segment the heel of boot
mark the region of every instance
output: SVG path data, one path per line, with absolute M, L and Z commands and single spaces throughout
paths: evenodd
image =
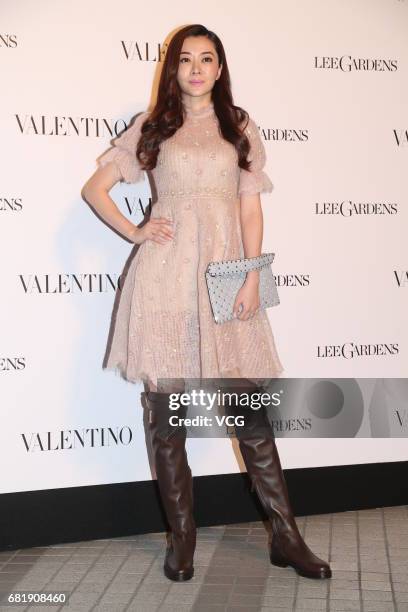
M 171 536 L 171 544 L 167 546 L 163 569 L 166 577 L 170 580 L 180 582 L 190 580 L 194 574 L 194 568 L 193 564 L 194 560 L 195 544 L 195 526 L 194 526 L 190 535 L 193 541 L 188 542 L 189 536 L 186 536 L 184 544 L 187 548 L 184 553 L 185 560 L 180 569 L 175 568 L 170 566 L 169 559 L 173 552 L 174 554 L 174 545 L 173 536 Z M 178 565 L 177 561 L 175 565 Z
M 178 582 L 182 582 L 190 580 L 194 575 L 194 568 L 187 570 L 180 570 L 176 571 L 171 569 L 168 565 L 164 564 L 164 573 L 167 578 L 173 581 Z

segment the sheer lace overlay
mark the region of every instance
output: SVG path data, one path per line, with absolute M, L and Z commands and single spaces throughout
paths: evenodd
M 265 149 L 256 125 L 251 118 L 246 129 L 251 145 L 249 158 L 252 162 L 251 172 L 238 168 L 236 148 L 221 137 L 212 103 L 198 112 L 187 108 L 183 126 L 161 146 L 156 167 L 151 171 L 159 198 L 152 208 L 152 217 L 169 217 L 175 222 L 173 239 L 161 244 L 149 240 L 140 245 L 132 261 L 122 289 L 109 355 L 105 368 L 114 370 L 131 383 L 148 382 L 156 385 L 159 378 L 243 378 L 258 379 L 279 377 L 283 371 L 266 311 L 260 311 L 249 321 L 234 320 L 221 324 L 214 323 L 204 274 L 209 262 L 244 257 L 239 215 L 240 193 L 258 193 L 272 190 L 272 184 L 264 169 Z M 111 161 L 117 165 L 125 182 L 136 182 L 144 178 L 135 154 L 142 123 L 149 114 L 145 112 L 138 116 L 133 124 L 97 162 L 102 165 Z

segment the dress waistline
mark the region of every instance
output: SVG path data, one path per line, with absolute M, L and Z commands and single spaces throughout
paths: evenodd
M 170 190 L 158 190 L 157 194 L 160 199 L 174 198 L 179 199 L 194 199 L 213 198 L 215 197 L 221 199 L 236 199 L 239 194 L 225 188 L 208 188 L 197 189 L 195 190 L 190 189 Z

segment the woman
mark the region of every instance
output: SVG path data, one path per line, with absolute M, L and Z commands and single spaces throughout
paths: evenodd
M 250 271 L 236 297 L 233 320 L 218 325 L 213 320 L 204 273 L 209 262 L 261 255 L 263 223 L 260 193 L 272 190 L 272 183 L 264 170 L 265 150 L 256 125 L 244 110 L 233 104 L 228 67 L 223 46 L 218 37 L 201 25 L 191 25 L 178 31 L 169 44 L 161 74 L 156 105 L 152 112 L 143 112 L 99 160 L 99 168 L 83 188 L 83 195 L 111 226 L 140 247 L 133 260 L 123 287 L 107 368 L 113 368 L 127 380 L 144 383 L 143 405 L 149 410 L 149 424 L 159 489 L 172 531 L 164 566 L 165 575 L 172 580 L 187 580 L 192 577 L 196 535 L 193 513 L 192 477 L 185 449 L 186 429 L 169 427 L 167 412 L 170 392 L 183 390 L 185 379 L 230 378 L 245 380 L 246 389 L 256 393 L 260 381 L 278 377 L 283 371 L 265 310 L 259 310 L 259 271 Z M 270 556 L 274 565 L 294 567 L 301 575 L 322 578 L 331 576 L 330 566 L 314 555 L 302 539 L 293 516 L 270 422 L 264 413 L 256 410 L 239 436 L 240 448 L 249 476 L 272 523 L 274 534 Z M 143 178 L 143 170 L 152 170 L 158 198 L 152 209 L 150 221 L 138 228 L 122 215 L 108 193 L 116 181 L 137 182 Z

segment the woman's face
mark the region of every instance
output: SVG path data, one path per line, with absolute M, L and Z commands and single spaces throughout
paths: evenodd
M 179 64 L 177 76 L 177 80 L 182 92 L 182 97 L 188 96 L 193 97 L 211 98 L 211 91 L 215 82 L 220 77 L 222 66 L 219 65 L 217 53 L 213 42 L 204 36 L 190 36 L 184 40 L 179 60 Z

